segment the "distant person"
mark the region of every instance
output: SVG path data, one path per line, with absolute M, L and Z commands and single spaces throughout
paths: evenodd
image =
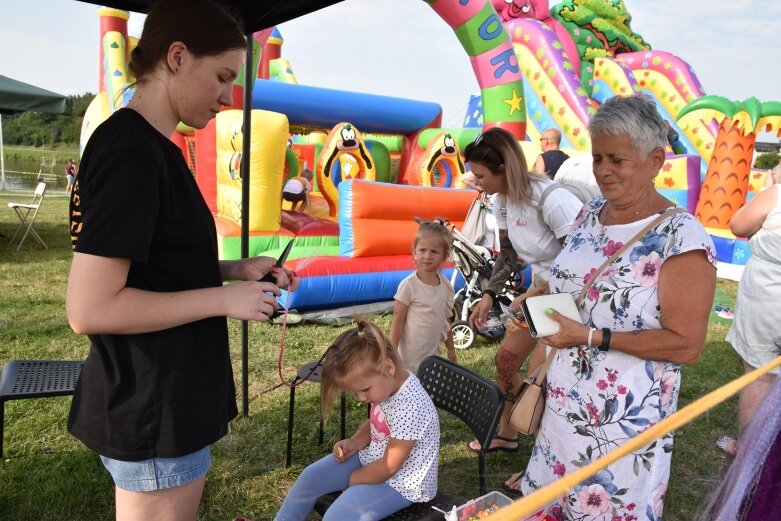
M 559 149 L 562 137 L 561 132 L 553 128 L 545 129 L 540 139 L 540 145 L 543 152 L 538 157 L 531 172 L 542 175 L 547 175 L 548 179 L 553 179 L 562 163 L 570 157 Z
M 669 121 L 665 121 L 667 126 L 667 141 L 673 154 L 687 154 L 687 149 L 680 140 L 680 137 L 678 133 L 670 123 Z
M 401 281 L 394 297 L 394 308 L 390 331 L 390 339 L 392 344 L 398 351 L 405 368 L 416 374 L 420 362 L 429 355 L 439 355 L 443 340 L 447 347 L 447 355 L 450 360 L 457 362 L 456 354 L 450 325 L 454 302 L 454 291 L 449 281 L 440 273 L 443 265 L 450 257 L 452 237 L 447 228 L 438 222 L 422 221 L 413 243 L 412 249 L 413 257 L 417 267 L 416 271 Z
M 65 167 L 65 171 L 67 182 L 66 188 L 65 190 L 66 194 L 71 193 L 75 178 L 76 174 L 76 169 L 74 161 L 72 159 L 68 159 Z
M 277 308 L 278 285 L 295 290 L 299 279 L 266 256 L 230 261 L 220 260 L 214 219 L 179 148 L 169 139 L 180 122 L 197 129 L 205 128 L 220 107 L 232 105 L 232 83 L 242 71 L 247 44 L 243 27 L 229 12 L 211 0 L 160 0 L 149 10 L 140 39 L 131 54 L 128 69 L 138 81 L 129 105 L 116 111 L 95 129 L 84 151 L 82 165 L 70 201 L 71 229 L 74 251 L 66 293 L 67 318 L 75 333 L 89 336 L 90 351 L 78 380 L 68 419 L 68 431 L 97 454 L 114 481 L 116 518 L 123 521 L 195 521 L 211 460 L 211 446 L 229 433 L 229 422 L 238 414 L 226 316 L 240 320 L 267 321 Z M 277 283 L 257 281 L 271 271 Z
M 284 186 L 282 193 L 282 199 L 291 202 L 291 211 L 295 211 L 300 203 L 306 203 L 307 214 L 311 215 L 311 210 L 310 193 L 312 189 L 313 172 L 309 169 L 304 169 L 300 176 L 294 177 L 288 180 Z
M 595 178 L 593 170 L 593 157 L 590 151 L 570 157 L 561 164 L 553 180 L 559 183 L 575 187 L 590 199 L 600 196 L 601 192 Z

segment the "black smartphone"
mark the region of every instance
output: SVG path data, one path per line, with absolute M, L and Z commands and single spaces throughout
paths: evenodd
M 291 239 L 287 244 L 279 257 L 273 266 L 282 267 L 286 260 L 294 244 L 294 240 Z M 258 280 L 260 282 L 268 282 L 275 283 L 276 281 L 271 271 L 269 271 L 265 276 Z

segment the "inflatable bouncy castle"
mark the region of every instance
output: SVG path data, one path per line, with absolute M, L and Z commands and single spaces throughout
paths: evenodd
M 720 108 L 726 119 L 703 103 L 704 90 L 686 62 L 667 52 L 654 49 L 631 29 L 631 17 L 621 0 L 565 0 L 551 7 L 543 0 L 437 0 L 429 5 L 453 30 L 473 69 L 481 92 L 467 114 L 473 126 L 441 129 L 442 108 L 435 103 L 299 85 L 290 63 L 282 57 L 282 35 L 273 27 L 253 35 L 256 77 L 252 77 L 252 134 L 248 200 L 243 200 L 241 107 L 244 77 L 234 82 L 234 103 L 204 129 L 196 130 L 180 125 L 172 139 L 181 149 L 215 218 L 222 258 L 239 258 L 241 215 L 249 216 L 249 255 L 273 255 L 292 237 L 296 245 L 291 255 L 306 278 L 313 277 L 307 301 L 293 294 L 290 303 L 302 309 L 340 305 L 355 301 L 391 299 L 400 274 L 412 270 L 409 252 L 414 216 L 442 216 L 460 223 L 475 193 L 457 189 L 466 170 L 460 151 L 484 129 L 499 126 L 516 135 L 530 163 L 540 152 L 536 141 L 542 130 L 551 126 L 563 132 L 562 148 L 571 154 L 587 152 L 589 141 L 586 128 L 591 114 L 607 97 L 641 91 L 653 96 L 661 113 L 681 135 L 675 152 L 671 151 L 655 183 L 666 197 L 696 213 L 716 237 L 720 261 L 742 264 L 750 253 L 742 242 L 725 231 L 729 216 L 761 187 L 766 173 L 749 169 L 756 129 L 778 129 L 777 104 L 750 101 Z M 82 128 L 82 146 L 100 122 L 128 101 L 133 93 L 126 60 L 136 41 L 127 36 L 127 13 L 104 8 L 100 9 L 101 65 L 99 92 L 86 113 Z M 304 168 L 313 169 L 312 215 L 287 210 L 280 197 L 282 186 Z M 364 241 L 366 237 L 385 237 L 401 232 L 391 247 Z M 373 283 L 372 289 L 343 281 L 352 277 Z M 722 148 L 744 152 L 722 156 Z

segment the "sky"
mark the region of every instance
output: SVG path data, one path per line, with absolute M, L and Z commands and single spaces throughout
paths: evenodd
M 443 106 L 443 126 L 461 126 L 470 94 L 480 92 L 467 56 L 450 28 L 423 0 L 346 0 L 341 3 L 278 26 L 285 41 L 281 52 L 290 62 L 299 83 L 316 86 L 436 102 Z M 691 64 L 706 92 L 739 101 L 755 95 L 761 101 L 781 101 L 781 43 L 781 3 L 777 0 L 733 0 L 727 3 L 710 0 L 624 0 L 632 18 L 631 27 L 655 49 L 671 52 Z M 0 13 L 0 74 L 63 94 L 72 95 L 97 91 L 99 35 L 97 6 L 72 0 L 31 0 L 24 2 L 4 1 Z M 131 13 L 128 33 L 140 37 L 144 16 Z

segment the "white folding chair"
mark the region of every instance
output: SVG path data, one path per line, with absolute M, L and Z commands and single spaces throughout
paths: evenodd
M 12 245 L 21 228 L 26 228 L 17 247 L 17 251 L 20 249 L 28 234 L 35 238 L 45 249 L 47 246 L 38 234 L 33 228 L 33 224 L 42 203 L 46 190 L 46 182 L 39 182 L 34 192 L 31 203 L 21 203 L 9 202 L 7 206 L 15 211 L 20 220 L 20 224 L 10 241 Z

